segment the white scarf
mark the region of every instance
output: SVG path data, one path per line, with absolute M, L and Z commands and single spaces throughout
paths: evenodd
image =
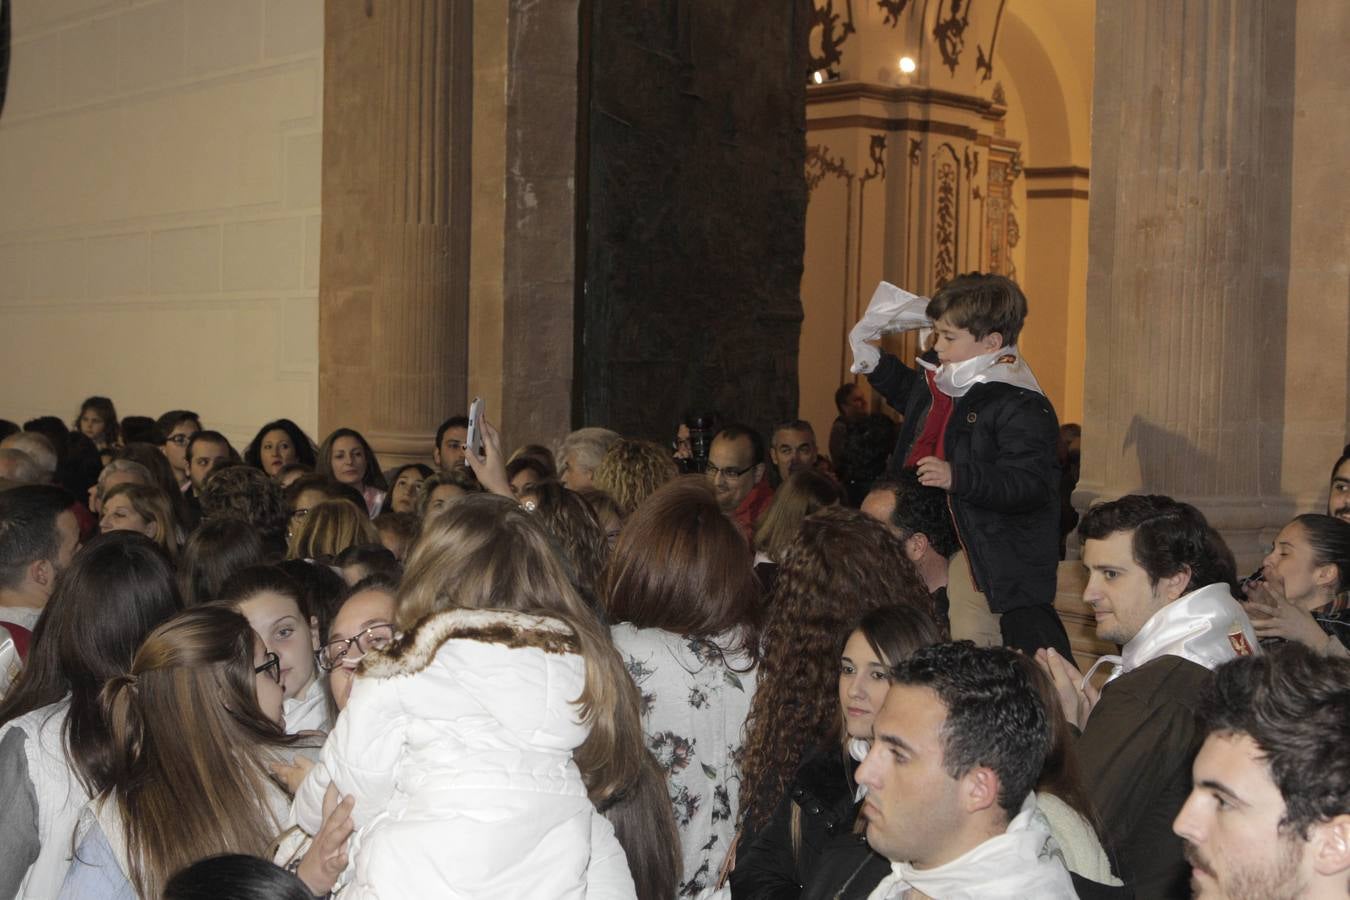
M 1021 356 L 1016 346 L 1009 346 L 959 362 L 949 362 L 936 365 L 921 358 L 916 360 L 920 366 L 935 373 L 934 381 L 939 390 L 951 397 L 960 398 L 976 385 L 983 383 L 1004 383 L 1045 395 L 1029 366 Z
M 899 900 L 912 888 L 935 900 L 1023 900 L 1076 900 L 1077 895 L 1058 848 L 1051 836 L 1047 822 L 1036 806 L 1035 794 L 1031 793 L 1004 833 L 989 839 L 951 862 L 931 869 L 918 870 L 907 863 L 892 862 L 892 874 L 883 879 L 869 896 L 869 900 Z
M 1124 645 L 1121 655 L 1102 655 L 1083 677 L 1082 684 L 1086 684 L 1097 668 L 1108 663 L 1113 666 L 1110 681 L 1164 655 L 1179 656 L 1211 670 L 1239 656 L 1253 655 L 1258 652 L 1258 641 L 1246 613 L 1231 595 L 1228 584 L 1216 583 L 1198 589 L 1173 601 L 1151 616 L 1133 639 Z

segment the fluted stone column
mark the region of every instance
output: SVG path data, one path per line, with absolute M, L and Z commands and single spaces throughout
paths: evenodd
M 320 430 L 348 425 L 362 429 L 387 462 L 429 456 L 434 428 L 446 416 L 466 410 L 470 188 L 470 127 L 472 108 L 472 12 L 470 0 L 384 0 L 371 4 L 329 0 L 326 9 L 324 173 L 320 293 Z
M 1261 531 L 1286 519 L 1292 505 L 1281 498 L 1280 463 L 1285 361 L 1284 314 L 1288 294 L 1279 273 L 1288 263 L 1290 170 L 1289 141 L 1293 4 L 1255 0 L 1099 0 L 1097 8 L 1095 96 L 1093 118 L 1083 470 L 1077 505 L 1140 490 L 1170 495 L 1196 503 L 1226 535 L 1244 566 L 1256 558 Z

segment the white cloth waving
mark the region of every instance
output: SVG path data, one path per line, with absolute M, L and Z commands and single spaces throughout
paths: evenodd
M 883 280 L 876 288 L 862 319 L 852 329 L 849 338 L 854 357 L 851 371 L 857 374 L 870 373 L 880 361 L 880 350 L 867 343 L 886 334 L 932 326 L 926 314 L 928 299 L 903 290 Z

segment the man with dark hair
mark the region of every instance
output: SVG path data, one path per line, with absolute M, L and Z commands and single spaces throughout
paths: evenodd
M 1328 505 L 1328 515 L 1350 522 L 1350 443 L 1343 450 L 1342 454 L 1333 467 L 1331 477 Z
M 10 632 L 22 654 L 26 653 L 28 639 L 54 589 L 57 576 L 70 564 L 79 546 L 79 522 L 71 510 L 74 500 L 64 489 L 47 485 L 26 485 L 0 492 L 0 628 Z
M 449 418 L 442 423 L 437 430 L 433 452 L 433 462 L 442 473 L 448 473 L 457 467 L 464 467 L 467 445 L 468 417 L 461 415 L 457 415 Z
M 906 556 L 911 560 L 934 600 L 935 609 L 943 620 L 947 619 L 949 605 L 947 591 L 950 558 L 960 548 L 952 527 L 945 496 L 941 490 L 920 485 L 912 473 L 903 473 L 899 481 L 876 483 L 861 503 L 861 511 L 884 524 L 904 543 Z
M 161 449 L 173 469 L 181 490 L 186 492 L 191 485 L 186 453 L 188 441 L 192 435 L 202 430 L 200 419 L 195 412 L 188 410 L 172 410 L 160 416 L 156 421 L 157 430 L 165 439 Z
M 1294 641 L 1272 649 L 1264 656 L 1239 659 L 1218 668 L 1199 712 L 1206 739 L 1194 763 L 1191 793 L 1173 825 L 1192 868 L 1192 886 L 1196 897 L 1251 898 L 1345 898 L 1350 896 L 1350 756 L 1345 751 L 1345 737 L 1350 734 L 1350 659 L 1324 657 Z
M 856 773 L 857 783 L 867 789 L 862 811 L 869 845 L 892 862 L 892 873 L 873 891 L 871 898 L 932 897 L 1076 898 L 1073 883 L 1037 809 L 1034 790 L 1051 743 L 1048 714 L 1016 653 L 1002 647 L 978 648 L 966 641 L 925 647 L 892 668 L 893 684 L 875 718 L 871 748 Z
M 709 450 L 705 473 L 714 490 L 723 513 L 731 517 L 748 539 L 772 501 L 773 489 L 765 475 L 764 446 L 759 433 L 750 427 L 735 422 L 723 426 L 714 438 Z
M 1247 616 L 1231 593 L 1236 571 L 1231 553 L 1197 508 L 1161 495 L 1131 495 L 1089 509 L 1078 528 L 1089 576 L 1083 599 L 1093 610 L 1100 639 L 1124 645 L 1121 656 L 1104 656 L 1098 663 L 1113 663 L 1112 675 L 1100 694 L 1064 659 L 1050 650 L 1036 656 L 1055 682 L 1067 720 L 1083 731 L 1077 745 L 1083 780 L 1107 830 L 1108 843 L 1117 851 L 1121 877 L 1142 897 L 1185 896 L 1186 870 L 1179 841 L 1169 827 L 1190 788 L 1190 768 L 1202 739 L 1195 725 L 1196 704 L 1218 665 L 1254 651 L 1257 640 Z
M 847 421 L 867 414 L 868 410 L 867 401 L 856 382 L 850 381 L 840 386 L 835 392 L 834 400 L 838 414 L 831 427 L 828 449 L 832 460 L 841 478 L 847 476 L 838 468 L 843 455 Z
M 191 435 L 185 447 L 185 455 L 193 493 L 199 500 L 203 492 L 206 480 L 213 471 L 227 463 L 237 460 L 237 454 L 223 434 L 215 431 L 199 431 Z

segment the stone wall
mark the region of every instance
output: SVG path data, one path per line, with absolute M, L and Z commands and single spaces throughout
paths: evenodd
M 120 414 L 157 415 L 172 407 L 191 407 L 235 441 L 246 441 L 264 420 L 287 414 L 311 432 L 317 425 L 317 308 L 323 19 L 322 0 L 30 0 L 13 5 L 13 56 L 6 105 L 0 123 L 0 354 L 8 376 L 0 384 L 0 417 L 19 420 L 46 412 L 72 419 L 82 398 L 96 392 L 112 396 Z
M 763 428 L 795 414 L 806 193 L 803 175 L 807 3 L 635 4 L 593 0 L 590 10 L 589 95 L 585 120 L 589 158 L 583 161 L 586 204 L 582 332 L 578 346 L 577 423 L 609 426 L 625 433 L 667 439 L 683 409 L 710 407 Z

